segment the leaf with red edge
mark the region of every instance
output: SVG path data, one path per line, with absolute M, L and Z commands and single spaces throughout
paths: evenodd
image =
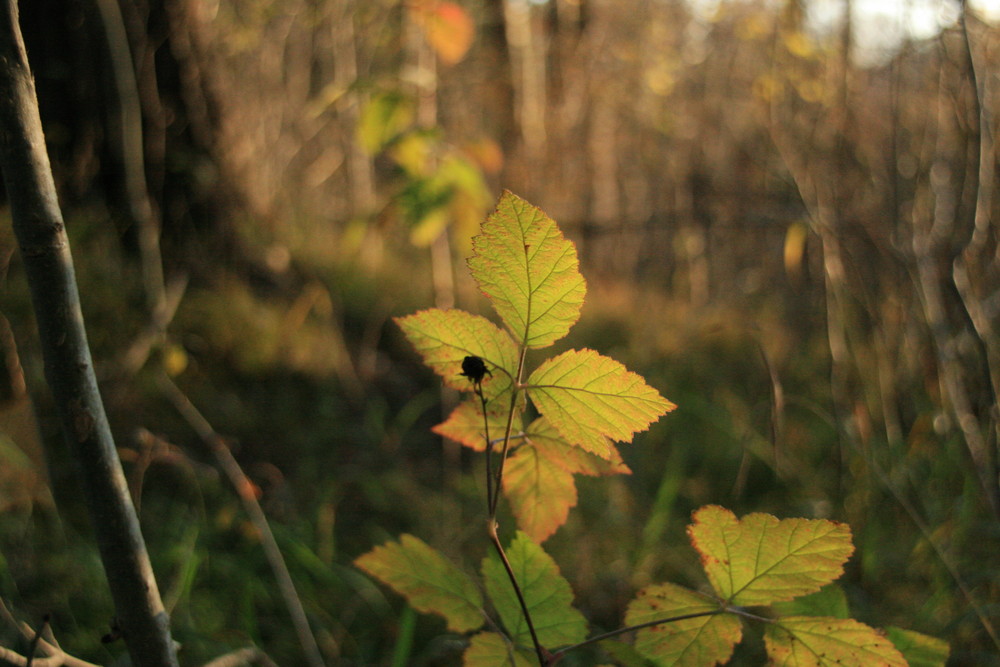
M 706 506 L 696 511 L 687 532 L 695 549 L 699 552 L 706 573 L 713 587 L 720 597 L 741 606 L 765 605 L 816 592 L 843 574 L 843 565 L 853 552 L 850 528 L 845 524 L 824 520 L 798 519 L 780 519 L 766 514 L 750 514 L 739 520 L 730 510 L 717 506 Z
M 565 523 L 570 509 L 577 504 L 577 493 L 572 473 L 542 453 L 530 443 L 524 443 L 508 459 L 504 469 L 503 488 L 519 528 L 535 541 L 541 543 Z
M 458 405 L 444 422 L 433 427 L 431 431 L 478 451 L 485 451 L 486 433 L 486 424 L 483 418 L 483 409 L 480 401 L 477 397 Z M 506 432 L 507 416 L 505 411 L 493 410 L 492 406 L 503 401 L 494 401 L 488 404 L 489 439 L 493 441 L 495 449 Z M 518 437 L 521 432 L 521 416 L 516 414 L 512 424 L 512 437 Z M 509 410 L 509 393 L 506 404 Z
M 447 385 L 460 391 L 472 391 L 473 383 L 467 378 L 462 376 L 462 362 L 466 356 L 475 356 L 483 359 L 489 372 L 482 382 L 483 392 L 489 398 L 497 397 L 511 389 L 518 362 L 518 350 L 510 336 L 485 318 L 459 310 L 427 309 L 408 316 L 395 318 L 396 322 L 427 365 L 439 375 Z
M 614 474 L 631 474 L 631 470 L 625 464 L 613 442 L 607 441 L 609 458 L 602 458 L 573 445 L 563 438 L 545 417 L 540 417 L 532 422 L 525 432 L 525 437 L 537 448 L 540 453 L 567 471 L 592 476 L 602 476 Z
M 792 616 L 780 618 L 765 628 L 765 645 L 771 664 L 783 667 L 835 667 L 846 665 L 893 667 L 908 667 L 905 658 L 887 637 L 870 627 L 854 620 L 825 617 Z
M 388 542 L 357 558 L 354 563 L 358 567 L 390 587 L 405 598 L 413 608 L 421 612 L 438 614 L 446 619 L 449 631 L 464 632 L 480 628 L 484 621 L 482 609 L 483 601 L 479 590 L 471 579 L 437 551 L 412 535 L 403 534 L 398 542 Z
M 664 398 L 638 375 L 628 371 L 622 364 L 591 349 L 567 351 L 541 364 L 530 376 L 527 384 L 531 400 L 565 440 L 605 459 L 612 458 L 608 440 L 630 441 L 635 432 L 644 430 L 661 416 L 674 409 L 675 405 Z
M 468 262 L 472 275 L 516 340 L 530 348 L 544 347 L 563 337 L 578 319 L 586 290 L 585 280 L 579 271 L 575 246 L 565 238 L 552 219 L 539 209 L 508 191 L 504 191 L 495 210 L 482 225 L 480 234 L 473 238 L 473 255 Z
M 728 660 L 742 635 L 741 623 L 737 617 L 728 613 L 713 613 L 721 610 L 718 600 L 673 584 L 665 583 L 650 586 L 642 590 L 629 605 L 625 619 L 626 625 L 631 626 L 696 614 L 704 615 L 662 623 L 638 630 L 634 647 L 641 653 L 659 664 L 698 667 L 715 665 Z

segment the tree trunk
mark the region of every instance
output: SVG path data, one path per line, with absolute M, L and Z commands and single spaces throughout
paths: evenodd
M 119 621 L 133 662 L 138 667 L 177 667 L 177 662 L 167 615 L 162 604 L 99 393 L 83 323 L 72 260 L 45 147 L 34 86 L 20 30 L 16 0 L 5 0 L 0 7 L 0 164 L 12 211 L 13 226 L 30 286 L 42 347 L 46 377 L 52 392 L 66 438 L 76 458 L 82 477 L 84 490 Z

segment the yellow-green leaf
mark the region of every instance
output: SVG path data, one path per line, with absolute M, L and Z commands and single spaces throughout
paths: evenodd
M 839 667 L 845 665 L 892 667 L 907 667 L 907 663 L 903 656 L 887 638 L 872 628 L 854 620 L 817 617 L 794 616 L 783 618 L 767 626 L 765 633 L 765 646 L 772 665 L 794 667 Z
M 401 135 L 415 121 L 415 106 L 413 100 L 396 91 L 375 94 L 362 111 L 357 128 L 358 137 L 362 146 L 371 153 L 376 153 Z
M 540 643 L 549 649 L 582 642 L 586 635 L 586 621 L 580 612 L 572 607 L 573 595 L 569 583 L 563 578 L 554 560 L 524 533 L 519 531 L 505 552 L 520 586 Z M 487 592 L 505 627 L 516 645 L 524 647 L 532 647 L 532 640 L 519 603 L 504 567 L 497 556 L 491 555 L 483 560 L 482 571 Z
M 659 665 L 702 667 L 726 662 L 743 634 L 739 618 L 727 613 L 710 614 L 720 610 L 720 601 L 676 585 L 665 583 L 650 586 L 642 590 L 628 606 L 625 622 L 630 626 L 676 617 L 702 613 L 706 615 L 659 624 L 638 630 L 634 648 Z
M 590 453 L 569 443 L 551 424 L 546 417 L 540 417 L 532 422 L 525 432 L 526 439 L 532 443 L 540 453 L 568 472 L 596 476 L 616 474 L 631 474 L 631 470 L 624 463 L 618 450 L 610 440 L 606 441 L 610 456 L 606 459 Z
M 719 596 L 738 605 L 750 606 L 771 604 L 815 592 L 842 575 L 844 564 L 853 551 L 850 529 L 846 524 L 826 520 L 792 519 L 780 520 L 768 514 L 750 514 L 739 520 L 730 510 L 717 506 L 706 506 L 695 512 L 688 533 L 693 545 L 700 555 L 705 572 Z
M 796 598 L 790 601 L 777 602 L 772 605 L 773 611 L 779 615 L 784 616 L 798 615 L 843 618 L 850 618 L 850 613 L 846 595 L 841 587 L 835 584 L 830 584 L 825 586 L 818 592 Z
M 483 632 L 472 637 L 470 644 L 463 656 L 463 667 L 534 667 L 537 661 L 534 657 L 534 653 L 513 647 L 504 637 L 496 633 L 488 632 Z
M 508 391 L 512 385 L 512 378 L 516 370 L 518 358 L 517 348 L 510 336 L 487 319 L 459 310 L 427 309 L 408 316 L 394 319 L 429 367 L 439 374 L 447 385 L 461 391 L 471 391 L 473 386 L 470 380 L 462 375 L 462 361 L 467 356 L 477 356 L 483 359 L 490 374 L 485 377 L 482 384 L 484 394 L 488 397 L 496 397 Z
M 529 395 L 538 409 L 567 441 L 603 458 L 610 459 L 612 455 L 608 439 L 629 442 L 635 432 L 645 430 L 653 422 L 676 406 L 664 398 L 638 375 L 630 372 L 621 364 L 592 350 L 567 351 L 545 362 L 532 373 L 528 381 Z
M 536 207 L 508 191 L 503 192 L 495 210 L 483 223 L 480 234 L 473 238 L 473 255 L 468 261 L 471 273 L 517 341 L 531 348 L 544 347 L 563 337 L 578 319 L 586 290 L 585 280 L 579 271 L 576 250 L 573 244 L 565 239 L 553 220 Z
M 903 655 L 910 667 L 944 667 L 949 657 L 950 651 L 948 643 L 940 639 L 913 631 L 894 627 L 887 627 L 885 631 L 888 638 Z
M 480 401 L 477 397 L 458 405 L 444 422 L 433 427 L 431 431 L 460 443 L 477 451 L 485 451 L 486 433 L 486 425 L 483 418 L 483 409 Z M 489 420 L 489 439 L 494 442 L 494 447 L 498 446 L 498 439 L 503 438 L 506 430 L 507 418 L 506 411 L 498 409 L 506 406 L 509 410 L 509 394 L 505 394 L 506 401 L 492 400 L 487 405 L 487 412 Z M 512 437 L 518 437 L 521 430 L 521 418 L 518 413 L 514 418 L 512 429 Z M 499 408 L 494 411 L 493 406 Z
M 446 619 L 448 629 L 457 632 L 465 632 L 481 628 L 484 619 L 482 610 L 483 602 L 480 592 L 471 579 L 438 552 L 414 536 L 403 534 L 398 542 L 389 542 L 355 559 L 355 565 L 370 575 L 386 584 L 405 598 L 413 608 L 421 612 L 438 614 Z
M 565 523 L 570 509 L 577 504 L 577 493 L 572 474 L 542 453 L 532 443 L 525 443 L 510 456 L 505 465 L 503 481 L 503 489 L 519 526 L 532 540 L 541 543 Z

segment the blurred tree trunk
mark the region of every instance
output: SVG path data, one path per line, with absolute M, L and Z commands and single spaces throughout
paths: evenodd
M 344 98 L 339 115 L 345 128 L 344 147 L 347 157 L 350 186 L 349 211 L 353 217 L 371 215 L 376 207 L 373 164 L 371 156 L 361 146 L 355 131 L 361 110 L 367 102 L 368 96 L 358 86 L 359 75 L 355 34 L 354 13 L 350 5 L 345 3 L 342 11 L 333 17 L 331 24 L 333 49 L 334 85 L 337 91 L 344 91 Z
M 6 0 L 0 8 L 0 163 L 12 211 L 13 225 L 28 279 L 42 346 L 46 377 L 52 391 L 64 433 L 81 472 L 85 494 L 118 617 L 133 664 L 139 667 L 176 667 L 177 661 L 166 612 L 163 606 L 97 386 L 83 323 L 72 260 L 47 156 L 32 78 L 19 27 L 16 0 Z

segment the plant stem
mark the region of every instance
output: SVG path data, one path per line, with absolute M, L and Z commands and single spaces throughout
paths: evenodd
M 497 525 L 491 516 L 488 530 L 491 541 L 506 571 L 520 605 L 531 636 L 540 666 L 545 667 L 550 664 L 548 653 L 539 642 L 526 602 L 510 563 L 501 544 L 496 531 Z
M 492 519 L 493 498 L 492 473 L 491 457 L 493 444 L 489 434 L 489 423 L 487 411 L 487 402 L 483 393 L 481 379 L 475 383 L 474 390 L 480 399 L 483 411 L 484 429 L 486 445 L 485 451 L 486 459 L 486 478 L 487 500 L 487 509 Z
M 565 647 L 552 654 L 553 661 L 561 658 L 570 651 L 633 631 L 662 624 L 703 617 L 717 615 L 731 610 L 719 609 L 670 617 L 642 623 L 621 628 L 592 637 L 573 645 Z
M 506 424 L 500 461 L 496 471 L 495 486 L 496 491 L 490 507 L 490 522 L 494 521 L 503 476 L 503 472 L 511 438 L 514 412 L 516 412 L 518 393 L 523 390 L 522 377 L 527 349 L 527 345 L 522 345 L 519 358 L 517 371 L 511 391 L 512 392 L 511 401 Z

